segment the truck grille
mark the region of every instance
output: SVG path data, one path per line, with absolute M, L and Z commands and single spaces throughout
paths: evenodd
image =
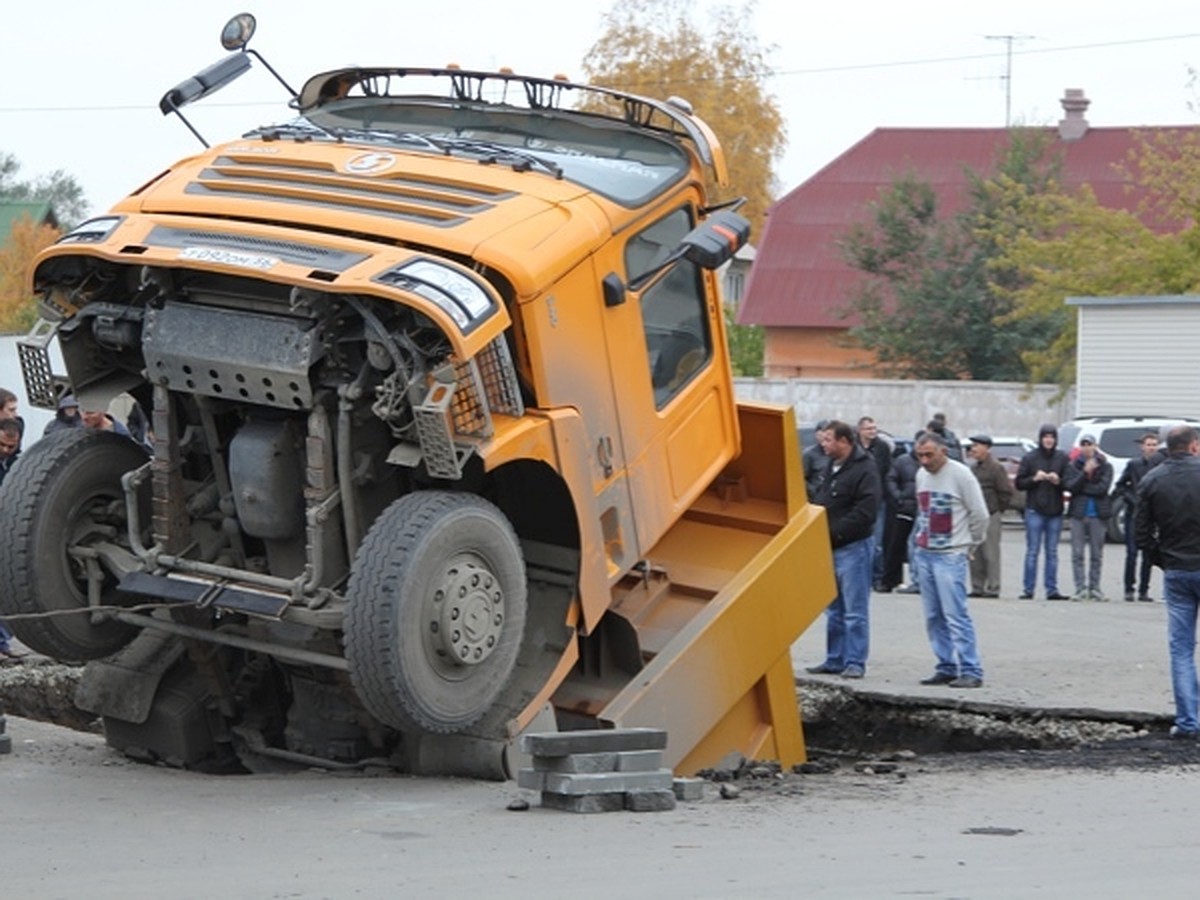
M 494 207 L 496 203 L 512 196 L 512 192 L 493 190 L 470 184 L 422 179 L 401 171 L 393 175 L 363 177 L 339 172 L 328 166 L 314 167 L 291 162 L 221 156 L 185 189 L 188 194 L 232 197 L 290 203 L 342 212 L 354 212 L 408 220 L 441 227 L 452 227 Z

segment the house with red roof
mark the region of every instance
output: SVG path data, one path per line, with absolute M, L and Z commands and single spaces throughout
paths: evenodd
M 848 331 L 856 322 L 849 308 L 862 274 L 844 262 L 840 242 L 855 223 L 870 223 L 873 203 L 900 177 L 910 175 L 933 186 L 943 215 L 961 211 L 967 200 L 967 170 L 984 175 L 992 171 L 1010 137 L 1007 128 L 878 128 L 771 206 L 738 315 L 739 323 L 763 325 L 765 333 L 764 376 L 776 378 L 879 378 L 871 352 L 849 345 Z M 1069 89 L 1061 100 L 1065 116 L 1051 132 L 1061 145 L 1061 179 L 1068 190 L 1090 185 L 1101 205 L 1135 211 L 1142 196 L 1123 171 L 1132 153 L 1147 136 L 1173 131 L 1196 132 L 1196 127 L 1090 127 L 1084 115 L 1090 102 L 1079 89 Z

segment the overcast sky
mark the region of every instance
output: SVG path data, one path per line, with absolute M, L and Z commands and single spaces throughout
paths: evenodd
M 770 89 L 779 100 L 788 127 L 789 147 L 776 169 L 783 191 L 793 188 L 877 126 L 1003 126 L 1009 87 L 1013 122 L 1052 124 L 1062 116 L 1058 100 L 1066 88 L 1082 88 L 1093 102 L 1087 117 L 1094 127 L 1200 123 L 1190 107 L 1189 68 L 1200 67 L 1200 25 L 1194 0 L 1091 0 L 984 0 L 895 3 L 873 0 L 833 3 L 759 0 L 752 25 L 765 43 L 775 45 Z M 166 90 L 223 55 L 217 37 L 225 18 L 244 7 L 165 3 L 160 0 L 68 0 L 8 4 L 3 17 L 4 52 L 0 56 L 0 151 L 15 154 L 26 178 L 60 169 L 79 179 L 96 214 L 199 144 L 177 119 L 161 117 L 156 104 Z M 296 87 L 315 72 L 352 64 L 440 66 L 454 61 L 472 69 L 506 66 L 527 74 L 582 76 L 582 57 L 594 41 L 609 0 L 526 0 L 517 4 L 478 0 L 331 3 L 306 0 L 260 0 L 244 5 L 259 18 L 254 46 Z M 288 116 L 283 90 L 259 68 L 194 110 L 193 121 L 213 143 Z M 1005 35 L 1012 38 L 1011 80 L 1007 74 Z

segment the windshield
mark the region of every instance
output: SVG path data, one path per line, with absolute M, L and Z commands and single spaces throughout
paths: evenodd
M 572 181 L 628 207 L 638 207 L 680 180 L 688 170 L 688 156 L 675 142 L 607 120 L 593 119 L 582 113 L 560 110 L 535 110 L 433 98 L 351 98 L 327 103 L 286 125 L 256 130 L 250 134 L 284 136 L 289 132 L 311 139 L 346 140 L 370 144 L 397 146 L 418 151 L 475 158 L 484 163 L 512 166 L 519 171 L 535 171 Z

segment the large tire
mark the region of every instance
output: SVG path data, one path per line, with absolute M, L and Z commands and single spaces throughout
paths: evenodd
M 509 522 L 495 506 L 473 495 L 423 491 L 404 496 L 388 507 L 372 526 L 356 555 L 348 585 L 344 637 L 350 678 L 365 707 L 378 720 L 397 729 L 444 734 L 459 732 L 478 722 L 501 697 L 511 677 L 521 646 L 528 603 L 525 567 L 518 540 Z
M 129 438 L 106 432 L 72 429 L 54 433 L 26 450 L 0 485 L 0 598 L 0 614 L 14 616 L 84 609 L 88 604 L 87 581 L 81 563 L 67 552 L 70 545 L 84 546 L 100 537 L 127 546 L 125 506 L 121 475 L 146 463 L 146 453 Z M 137 630 L 111 619 L 94 623 L 88 613 L 8 620 L 9 627 L 22 642 L 38 652 L 65 662 L 78 662 L 110 656 L 130 641 Z M 128 605 L 129 599 L 116 590 L 116 578 L 109 576 L 102 587 L 102 605 Z

